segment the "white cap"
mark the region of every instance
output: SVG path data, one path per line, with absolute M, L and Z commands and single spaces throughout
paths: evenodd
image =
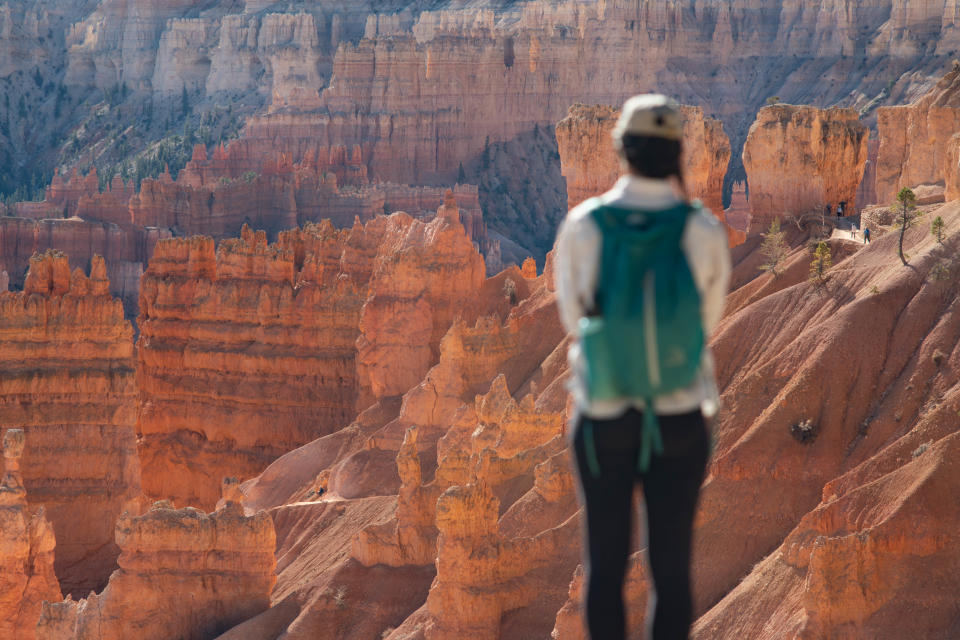
M 625 135 L 633 135 L 664 138 L 674 140 L 682 140 L 683 134 L 683 117 L 676 103 L 664 95 L 658 94 L 644 94 L 632 97 L 626 101 L 622 108 L 620 116 L 612 132 L 615 142 L 619 142 Z

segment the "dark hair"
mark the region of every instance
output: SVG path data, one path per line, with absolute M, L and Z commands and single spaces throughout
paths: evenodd
M 633 171 L 645 177 L 663 179 L 672 175 L 677 177 L 682 181 L 680 158 L 682 146 L 680 141 L 657 137 L 626 134 L 621 139 L 621 153 Z

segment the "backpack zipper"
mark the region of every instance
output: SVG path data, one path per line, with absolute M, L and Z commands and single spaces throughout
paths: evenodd
M 655 272 L 651 269 L 646 272 L 644 279 L 644 332 L 646 347 L 648 374 L 651 383 L 654 388 L 659 388 L 661 384 L 661 376 L 657 343 L 655 294 Z M 652 407 L 646 408 L 652 411 Z

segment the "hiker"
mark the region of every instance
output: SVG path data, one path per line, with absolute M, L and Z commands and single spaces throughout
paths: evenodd
M 865 227 L 863 231 L 864 241 L 865 244 L 870 243 L 870 231 L 869 227 Z
M 838 205 L 837 212 L 837 216 L 838 218 L 843 217 L 844 213 L 844 208 L 845 202 L 840 202 Z
M 622 640 L 625 636 L 625 615 L 622 591 L 630 549 L 634 485 L 641 482 L 646 507 L 650 566 L 657 597 L 652 623 L 653 639 L 686 638 L 692 621 L 690 562 L 693 517 L 707 462 L 710 436 L 704 420 L 717 414 L 718 398 L 712 357 L 704 342 L 721 317 L 730 274 L 730 260 L 726 232 L 709 211 L 687 201 L 681 170 L 682 116 L 676 104 L 662 95 L 636 96 L 627 101 L 612 133 L 623 173 L 611 190 L 570 210 L 558 233 L 555 268 L 557 302 L 563 324 L 576 338 L 568 353 L 575 410 L 570 432 L 585 515 L 586 620 L 592 640 Z
M 830 217 L 832 214 L 832 207 L 829 203 L 826 206 L 826 214 L 825 212 L 826 217 Z
M 858 228 L 856 223 L 852 223 L 850 232 L 851 234 L 851 238 L 855 240 L 857 234 Z

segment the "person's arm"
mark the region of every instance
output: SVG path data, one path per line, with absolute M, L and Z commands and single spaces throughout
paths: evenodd
M 556 296 L 560 318 L 568 333 L 575 333 L 579 320 L 586 312 L 585 306 L 593 298 L 596 284 L 597 256 L 600 241 L 599 232 L 591 217 L 574 209 L 564 220 L 558 232 L 554 260 Z
M 711 268 L 704 289 L 704 303 L 702 307 L 702 318 L 706 337 L 710 336 L 722 317 L 731 276 L 731 262 L 727 236 L 724 226 L 718 223 L 711 230 L 708 249 L 710 257 Z

